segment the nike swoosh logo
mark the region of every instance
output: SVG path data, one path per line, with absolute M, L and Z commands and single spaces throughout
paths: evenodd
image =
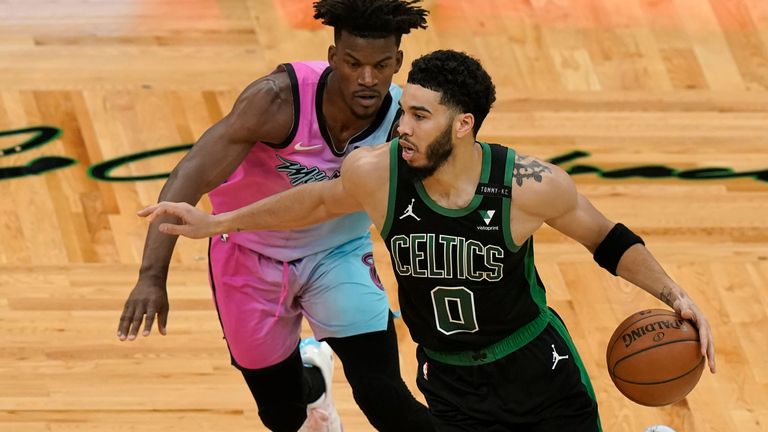
M 294 149 L 298 151 L 304 151 L 311 150 L 322 147 L 322 145 L 306 146 L 303 145 L 303 142 L 299 142 L 294 145 Z

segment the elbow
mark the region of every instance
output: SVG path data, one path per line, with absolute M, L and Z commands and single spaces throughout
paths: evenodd
M 615 226 L 616 224 L 612 222 L 601 225 L 596 231 L 594 236 L 587 242 L 583 245 L 590 251 L 590 253 L 594 254 L 600 246 L 606 239 Z

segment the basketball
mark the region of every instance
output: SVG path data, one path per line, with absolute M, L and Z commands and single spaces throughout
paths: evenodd
M 622 394 L 636 403 L 647 406 L 661 406 L 671 404 L 682 399 L 692 390 L 699 380 L 705 365 L 705 360 L 700 351 L 699 335 L 696 326 L 673 311 L 658 309 L 651 309 L 638 312 L 625 319 L 615 330 L 608 345 L 606 354 L 608 369 L 611 379 Z

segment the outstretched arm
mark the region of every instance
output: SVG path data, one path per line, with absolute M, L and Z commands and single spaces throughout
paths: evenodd
M 151 220 L 170 215 L 178 217 L 182 223 L 161 223 L 158 229 L 165 234 L 180 235 L 192 238 L 202 238 L 235 231 L 266 230 L 280 230 L 298 228 L 320 223 L 353 212 L 366 211 L 378 226 L 387 206 L 386 195 L 387 188 L 379 186 L 388 182 L 388 143 L 372 148 L 361 148 L 348 155 L 341 166 L 341 178 L 302 185 L 271 196 L 242 208 L 217 215 L 209 215 L 186 203 L 162 202 L 143 209 L 138 214 Z
M 351 194 L 346 193 L 341 178 L 302 185 L 282 192 L 236 210 L 216 215 L 210 215 L 186 203 L 170 202 L 162 202 L 148 207 L 138 212 L 139 216 L 148 217 L 150 221 L 165 215 L 172 215 L 180 218 L 181 224 L 161 223 L 158 229 L 165 234 L 180 235 L 192 238 L 204 238 L 228 232 L 262 230 L 280 230 L 298 228 L 316 224 L 350 213 L 364 209 Z
M 570 177 L 558 167 L 551 167 L 552 175 L 541 184 L 542 188 L 531 203 L 526 206 L 530 209 L 527 214 L 536 214 L 538 208 L 548 213 L 539 215 L 544 222 L 566 235 L 578 241 L 594 254 L 616 225 L 595 208 L 585 197 L 578 193 Z M 689 296 L 686 291 L 670 278 L 659 263 L 643 244 L 636 243 L 625 249 L 616 249 L 622 251 L 614 258 L 619 262 L 616 266 L 615 274 L 643 289 L 675 310 L 684 318 L 691 320 L 698 326 L 702 353 L 708 358 L 709 368 L 714 373 L 716 369 L 713 338 L 707 318 Z

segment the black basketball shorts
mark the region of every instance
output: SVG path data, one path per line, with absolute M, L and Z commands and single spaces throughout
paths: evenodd
M 426 399 L 441 432 L 601 432 L 598 410 L 591 383 L 570 337 L 561 321 L 553 314 L 549 323 L 539 335 L 529 343 L 504 357 L 491 363 L 468 366 L 456 366 L 438 362 L 428 357 L 423 348 L 417 350 L 418 369 L 417 384 Z

